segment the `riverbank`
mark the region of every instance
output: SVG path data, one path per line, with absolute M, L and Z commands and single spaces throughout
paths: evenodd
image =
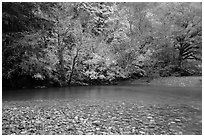
M 155 134 L 158 135 L 162 134 L 167 135 L 174 135 L 179 134 L 186 135 L 186 134 L 190 135 L 194 134 L 198 135 L 202 135 L 202 110 L 185 104 L 175 105 L 144 104 L 141 102 L 137 102 L 134 100 L 123 101 L 113 100 L 77 100 L 73 101 L 65 100 L 40 100 L 38 101 L 3 101 L 2 118 L 2 131 L 3 135 L 18 134 L 31 135 L 35 134 L 44 135 L 62 134 L 71 135 L 78 135 L 82 134 L 89 135 L 109 135 L 114 134 L 139 135 L 147 134 L 151 135 Z
M 202 87 L 202 77 L 191 76 L 192 77 L 170 77 L 164 78 L 166 77 L 155 79 L 154 79 L 151 81 L 150 82 L 151 85 L 167 86 L 176 87 Z
M 177 87 L 202 87 L 202 77 L 200 76 L 191 76 L 189 77 L 161 77 L 152 79 L 148 78 L 143 78 L 135 80 L 128 80 L 123 82 L 119 82 L 118 85 L 125 85 L 129 84 L 134 85 L 145 85 L 160 86 Z
M 123 79 L 116 81 L 103 82 L 99 83 L 95 82 L 89 83 L 80 82 L 76 82 L 76 83 L 69 86 L 64 86 L 66 87 L 83 86 L 96 86 L 113 85 L 145 85 L 162 86 L 180 87 L 202 87 L 202 77 L 200 76 L 192 76 L 188 77 L 164 77 L 154 78 L 144 77 L 137 79 Z M 27 87 L 17 88 L 7 87 L 3 87 L 2 86 L 3 90 L 21 89 L 44 89 L 54 87 L 61 87 L 59 86 L 46 85 L 42 86 Z

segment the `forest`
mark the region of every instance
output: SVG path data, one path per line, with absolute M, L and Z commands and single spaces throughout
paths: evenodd
M 113 84 L 123 80 L 145 78 L 152 79 L 160 77 L 167 77 L 174 76 L 178 77 L 185 76 L 202 76 L 202 10 L 201 3 L 163 3 L 157 2 L 153 3 L 143 2 L 137 2 L 133 3 L 129 2 L 61 2 L 2 2 L 2 84 L 4 88 L 45 87 L 58 87 L 74 85 L 96 85 Z

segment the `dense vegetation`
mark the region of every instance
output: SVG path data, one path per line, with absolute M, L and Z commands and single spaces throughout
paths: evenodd
M 2 73 L 3 87 L 17 87 L 56 86 L 94 84 L 109 84 L 124 79 L 143 77 L 157 77 L 201 75 L 202 27 L 202 12 L 201 3 L 108 3 L 104 2 L 98 3 L 39 3 L 15 3 L 3 2 L 2 7 Z

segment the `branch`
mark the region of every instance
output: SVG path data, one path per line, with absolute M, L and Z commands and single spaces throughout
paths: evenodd
M 184 53 L 184 51 L 182 55 L 182 56 L 186 56 L 195 54 L 197 52 L 193 51 L 188 51 Z
M 199 49 L 199 47 L 197 46 L 193 47 L 195 46 L 190 46 L 185 48 L 184 47 L 183 52 L 186 52 L 192 49 Z

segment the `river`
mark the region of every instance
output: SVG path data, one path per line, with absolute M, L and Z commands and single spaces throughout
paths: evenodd
M 36 89 L 32 89 L 10 90 L 3 90 L 2 97 L 3 101 L 17 101 L 50 100 L 61 100 L 65 99 L 72 100 L 80 100 L 84 99 L 91 100 L 106 100 L 104 99 L 113 100 L 132 100 L 141 102 L 147 104 L 184 104 L 194 106 L 202 109 L 202 87 L 169 87 L 161 86 L 139 85 L 121 85 L 123 86 L 116 85 L 113 86 L 84 86 L 68 87 L 58 88 Z

